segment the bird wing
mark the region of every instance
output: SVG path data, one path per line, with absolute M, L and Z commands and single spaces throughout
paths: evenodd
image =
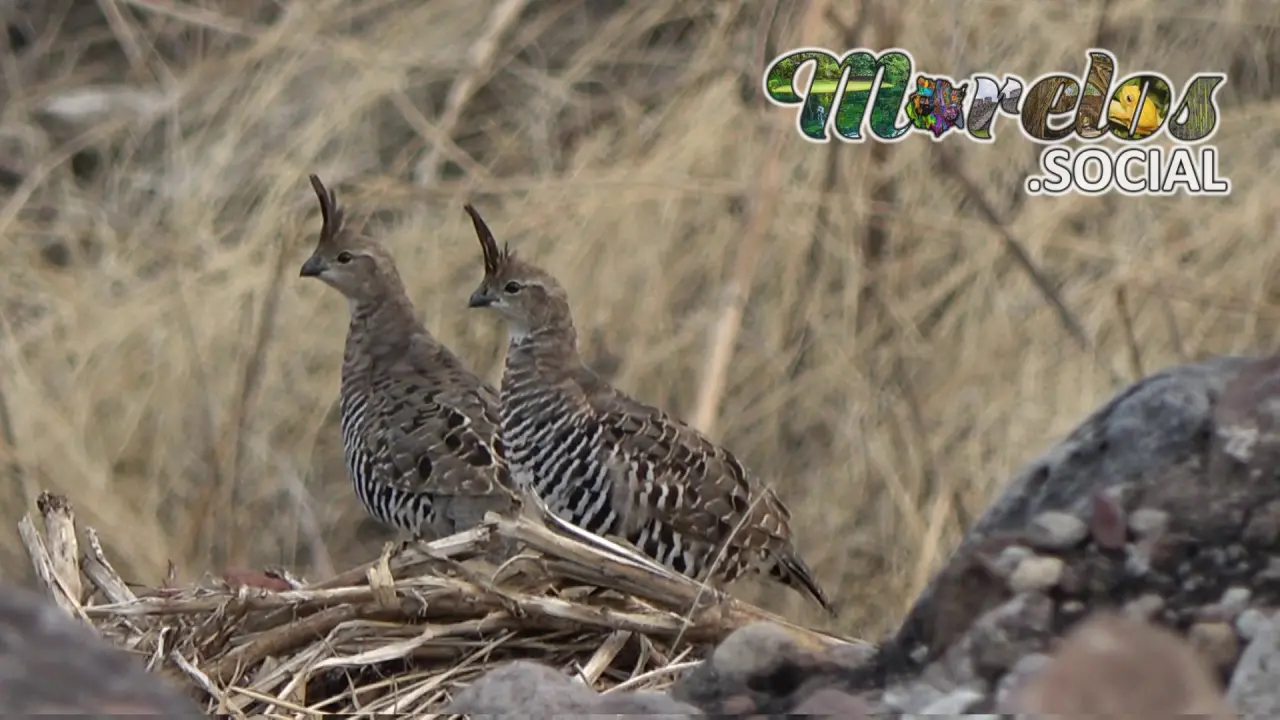
M 377 400 L 367 432 L 384 478 L 405 489 L 429 489 L 434 495 L 479 496 L 512 493 L 512 486 L 498 434 L 498 396 L 493 388 L 465 368 L 456 356 L 424 333 L 414 333 L 405 352 L 372 376 Z
M 613 388 L 585 367 L 576 378 L 591 418 L 598 426 L 607 446 L 614 451 L 615 481 L 615 499 L 621 499 L 630 517 L 623 521 L 632 528 L 654 516 L 681 534 L 716 546 L 731 538 L 730 546 L 777 553 L 790 543 L 789 512 L 772 490 L 761 486 L 731 452 L 715 444 L 692 427 L 650 405 L 638 401 Z

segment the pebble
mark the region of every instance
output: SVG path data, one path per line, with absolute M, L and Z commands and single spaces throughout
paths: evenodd
M 1009 578 L 1026 559 L 1033 557 L 1032 551 L 1027 548 L 1015 545 L 1004 548 L 991 563 L 991 567 L 1000 577 Z
M 1280 684 L 1280 664 L 1274 661 L 1280 654 L 1280 635 L 1272 619 L 1268 618 L 1259 623 L 1253 634 L 1253 638 L 1245 650 L 1234 670 L 1226 696 L 1242 717 L 1280 717 L 1280 695 L 1274 691 Z
M 1037 652 L 1028 654 L 1019 659 L 1009 671 L 998 681 L 995 691 L 995 708 L 1004 712 L 1011 712 L 1007 709 L 1021 687 L 1050 663 L 1051 657 L 1044 653 Z
M 1255 576 L 1255 581 L 1269 581 L 1280 580 L 1280 559 L 1275 556 L 1269 556 L 1267 567 L 1265 568 Z
M 1170 517 L 1167 512 L 1151 508 L 1139 508 L 1131 513 L 1128 518 L 1129 526 L 1137 536 L 1146 537 L 1162 534 L 1168 528 Z
M 984 699 L 984 693 L 970 688 L 961 688 L 931 703 L 922 710 L 920 714 L 925 716 L 934 715 L 961 715 L 966 714 L 968 710 Z
M 1205 622 L 1217 622 L 1232 623 L 1243 612 L 1247 609 L 1252 594 L 1247 588 L 1233 587 L 1225 591 L 1218 602 L 1201 607 L 1195 614 L 1198 620 Z
M 1240 613 L 1235 622 L 1235 627 L 1240 637 L 1246 640 L 1253 640 L 1257 635 L 1260 629 L 1271 624 L 1272 620 L 1269 614 L 1256 608 L 1249 608 Z
M 1048 550 L 1062 550 L 1072 548 L 1084 540 L 1088 533 L 1088 527 L 1084 521 L 1070 514 L 1059 511 L 1048 511 L 1039 515 L 1032 520 L 1026 532 L 1029 541 L 1038 548 Z
M 1247 609 L 1253 593 L 1247 588 L 1239 587 L 1231 587 L 1224 592 L 1219 602 L 1220 605 L 1234 616 L 1243 612 Z
M 1064 563 L 1060 558 L 1050 557 L 1033 556 L 1025 559 L 1020 563 L 1009 578 L 1009 588 L 1018 593 L 1048 589 L 1057 584 L 1063 573 Z

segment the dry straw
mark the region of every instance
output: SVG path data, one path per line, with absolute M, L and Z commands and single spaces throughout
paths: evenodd
M 61 496 L 43 492 L 38 503 L 43 533 L 29 514 L 20 521 L 20 532 L 42 586 L 68 614 L 93 626 L 109 641 L 148 658 L 149 667 L 202 690 L 209 699 L 208 711 L 241 716 L 313 717 L 324 713 L 430 713 L 447 701 L 454 689 L 499 663 L 516 658 L 532 659 L 574 672 L 582 681 L 605 691 L 664 688 L 706 648 L 745 624 L 764 619 L 788 628 L 803 645 L 816 648 L 848 641 L 801 627 L 668 571 L 627 547 L 580 531 L 539 510 L 513 520 L 492 515 L 477 528 L 427 544 L 389 544 L 378 559 L 322 582 L 305 583 L 280 570 L 209 577 L 188 587 L 166 587 L 137 591 L 122 580 L 105 556 L 96 530 L 82 527 L 87 547 L 81 553 L 71 504 Z M 463 563 L 503 537 L 519 540 L 527 550 L 494 571 L 480 571 Z

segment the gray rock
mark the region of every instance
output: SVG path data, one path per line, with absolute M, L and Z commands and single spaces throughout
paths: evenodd
M 1272 622 L 1272 615 L 1256 608 L 1249 608 L 1241 613 L 1236 619 L 1235 627 L 1241 638 L 1247 641 L 1252 640 Z
M 1276 692 L 1280 685 L 1280 623 L 1273 617 L 1263 621 L 1258 621 L 1253 633 L 1253 638 L 1247 646 L 1235 668 L 1227 692 L 1227 698 L 1241 714 L 1254 717 L 1280 717 L 1280 693 Z
M 600 694 L 551 667 L 529 661 L 513 661 L 493 669 L 478 679 L 456 696 L 443 712 L 447 714 L 465 714 L 475 718 L 506 716 L 518 716 L 538 720 L 558 718 L 584 718 L 614 715 L 624 715 L 640 718 L 656 718 L 660 717 L 693 718 L 703 716 L 697 708 L 675 700 L 662 693 L 649 692 Z
M 981 677 L 992 677 L 1003 673 L 1014 666 L 1019 659 L 1025 655 L 1043 650 L 1049 636 L 1054 611 L 1052 602 L 1046 594 L 1035 592 L 1026 592 L 1018 595 L 998 608 L 987 613 L 975 622 L 970 633 L 973 643 L 973 665 Z
M 1139 508 L 1129 515 L 1128 520 L 1130 528 L 1140 537 L 1162 534 L 1168 526 L 1170 518 L 1167 512 L 1151 508 Z
M 869 720 L 873 717 L 870 705 L 858 697 L 833 688 L 823 688 L 811 694 L 793 708 L 789 714 L 796 715 L 830 715 L 857 720 Z
M 1074 547 L 1084 540 L 1088 533 L 1088 527 L 1082 519 L 1068 513 L 1057 511 L 1050 511 L 1040 514 L 1033 519 L 1027 531 L 1028 538 L 1035 548 L 1050 550 L 1058 550 Z
M 5 587 L 0 590 L 0 706 L 8 714 L 63 714 L 86 718 L 105 718 L 133 714 L 146 714 L 195 719 L 205 717 L 192 701 L 163 679 L 147 672 L 139 659 L 109 645 L 89 629 L 71 619 L 50 600 L 19 588 Z
M 1177 465 L 1201 450 L 1206 432 L 1211 428 L 1215 399 L 1238 371 L 1253 362 L 1254 358 L 1223 356 L 1200 363 L 1175 366 L 1142 379 L 1124 389 L 1086 419 L 1065 438 L 1019 471 L 1005 490 L 970 529 L 951 558 L 965 557 L 976 547 L 1001 532 L 1024 533 L 1036 517 L 1055 510 L 1079 517 L 1090 517 L 1098 491 L 1120 485 L 1137 476 Z M 894 641 L 907 652 L 919 645 L 932 645 L 933 620 L 940 612 L 934 597 L 938 580 L 937 576 L 913 604 Z
M 1031 653 L 1022 657 L 999 681 L 995 690 L 995 707 L 1000 708 L 1008 707 L 1013 697 L 1027 684 L 1028 680 L 1043 670 L 1049 663 L 1051 659 L 1046 653 Z
M 962 688 L 932 703 L 920 712 L 924 715 L 958 715 L 967 714 L 969 710 L 985 699 L 985 693 L 969 688 Z
M 1065 565 L 1060 558 L 1050 556 L 1048 557 L 1031 557 L 1022 561 L 1009 579 L 1009 586 L 1015 592 L 1040 591 L 1046 590 L 1057 584 L 1063 573 Z

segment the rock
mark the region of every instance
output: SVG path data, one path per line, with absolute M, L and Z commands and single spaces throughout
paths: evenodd
M 1114 717 L 1143 718 L 1166 718 L 1190 713 L 1224 719 L 1234 717 L 1218 686 L 1199 655 L 1173 634 L 1156 626 L 1104 612 L 1084 622 L 1064 638 L 1046 666 L 1009 697 L 1007 705 L 997 708 L 998 712 L 1054 715 L 1059 718 Z
M 985 699 L 985 694 L 970 688 L 963 688 L 953 692 L 929 705 L 921 711 L 921 715 L 958 715 L 967 714 L 969 710 L 977 705 Z
M 1129 527 L 1138 537 L 1147 537 L 1162 534 L 1168 527 L 1170 520 L 1169 513 L 1151 508 L 1139 508 L 1129 515 L 1128 521 Z
M 1028 525 L 1027 536 L 1029 541 L 1036 549 L 1051 550 L 1064 550 L 1078 545 L 1088 536 L 1088 528 L 1085 522 L 1073 515 L 1059 511 L 1049 511 L 1040 514 Z
M 1233 587 L 1225 591 L 1222 597 L 1219 601 L 1219 605 L 1234 616 L 1238 615 L 1246 610 L 1252 597 L 1252 593 L 1248 588 L 1238 587 Z
M 1049 634 L 1053 613 L 1053 603 L 1046 595 L 1036 592 L 1026 592 L 1018 595 L 1000 607 L 982 616 L 974 625 L 970 635 L 972 642 L 972 659 L 975 671 L 983 678 L 993 678 L 1008 670 L 1024 655 L 1043 649 Z
M 798 715 L 830 715 L 857 720 L 870 720 L 873 716 L 870 706 L 864 701 L 857 697 L 833 688 L 823 688 L 811 694 L 796 706 L 789 714 Z
M 1002 549 L 990 564 L 991 570 L 996 576 L 1004 578 L 1011 578 L 1023 562 L 1035 556 L 1029 548 L 1018 545 L 1012 545 Z
M 1021 690 L 1029 680 L 1044 669 L 1051 661 L 1050 655 L 1042 653 L 1031 653 L 1022 657 L 1000 680 L 995 690 L 995 707 L 1006 707 L 1013 695 Z
M 1035 517 L 1054 510 L 1081 517 L 1091 517 L 1097 491 L 1129 482 L 1133 477 L 1171 467 L 1204 450 L 1204 439 L 1211 429 L 1215 399 L 1234 375 L 1255 361 L 1248 357 L 1217 357 L 1204 362 L 1172 367 L 1144 378 L 1127 387 L 1082 422 L 1067 437 L 1021 469 L 998 498 L 966 534 L 947 566 L 916 600 L 894 638 L 903 655 L 911 655 L 917 645 L 937 649 L 934 636 L 939 628 L 935 620 L 951 599 L 935 595 L 938 586 L 952 581 L 947 567 L 970 556 L 975 548 L 1002 533 L 1022 533 Z M 953 634 L 954 619 L 940 628 Z M 1119 510 L 1118 503 L 1110 503 L 1108 509 Z
M 1063 573 L 1064 563 L 1059 557 L 1031 557 L 1022 561 L 1009 579 L 1009 586 L 1015 592 L 1042 591 L 1050 588 L 1057 584 Z
M 446 714 L 464 714 L 473 718 L 509 716 L 551 720 L 555 718 L 588 718 L 592 716 L 621 714 L 643 718 L 673 717 L 694 718 L 703 715 L 697 708 L 675 700 L 662 693 L 649 692 L 600 694 L 551 667 L 528 661 L 512 661 L 493 669 L 475 681 L 455 697 L 442 712 Z
M 1266 625 L 1272 621 L 1272 616 L 1264 611 L 1254 608 L 1249 608 L 1239 614 L 1235 622 L 1235 628 L 1240 637 L 1248 642 L 1254 639 L 1260 631 L 1264 629 Z
M 1112 492 L 1094 492 L 1090 510 L 1090 532 L 1095 542 L 1101 547 L 1111 550 L 1119 550 L 1125 547 L 1127 534 L 1127 522 L 1122 505 Z
M 1257 623 L 1251 640 L 1236 666 L 1227 691 L 1227 698 L 1244 716 L 1264 718 L 1269 717 L 1280 717 L 1280 693 L 1276 692 L 1280 685 L 1280 628 L 1274 616 Z
M 749 678 L 765 675 L 781 663 L 797 658 L 802 652 L 798 641 L 783 628 L 772 623 L 758 622 L 746 626 L 730 634 L 714 651 L 709 660 L 721 675 L 744 681 Z
M 1247 588 L 1233 587 L 1226 590 L 1218 602 L 1204 607 L 1197 613 L 1197 618 L 1202 621 L 1207 622 L 1233 623 L 1239 615 L 1247 609 L 1253 593 Z
M 735 631 L 714 650 L 708 659 L 679 679 L 671 689 L 671 697 L 697 707 L 709 714 L 740 714 L 786 712 L 826 687 L 837 683 L 839 678 L 857 670 L 872 654 L 872 649 L 858 645 L 827 647 L 810 646 L 805 640 L 772 623 L 756 622 Z
M 192 701 L 165 680 L 146 671 L 140 660 L 110 646 L 92 631 L 70 618 L 50 600 L 18 588 L 6 587 L 0 590 L 0 700 L 5 712 L 17 716 L 25 714 L 61 714 L 101 718 L 132 714 L 145 714 L 194 719 L 205 717 Z
M 1256 547 L 1273 548 L 1280 543 L 1280 501 L 1272 501 L 1253 513 L 1251 515 L 1242 534 L 1243 541 Z

